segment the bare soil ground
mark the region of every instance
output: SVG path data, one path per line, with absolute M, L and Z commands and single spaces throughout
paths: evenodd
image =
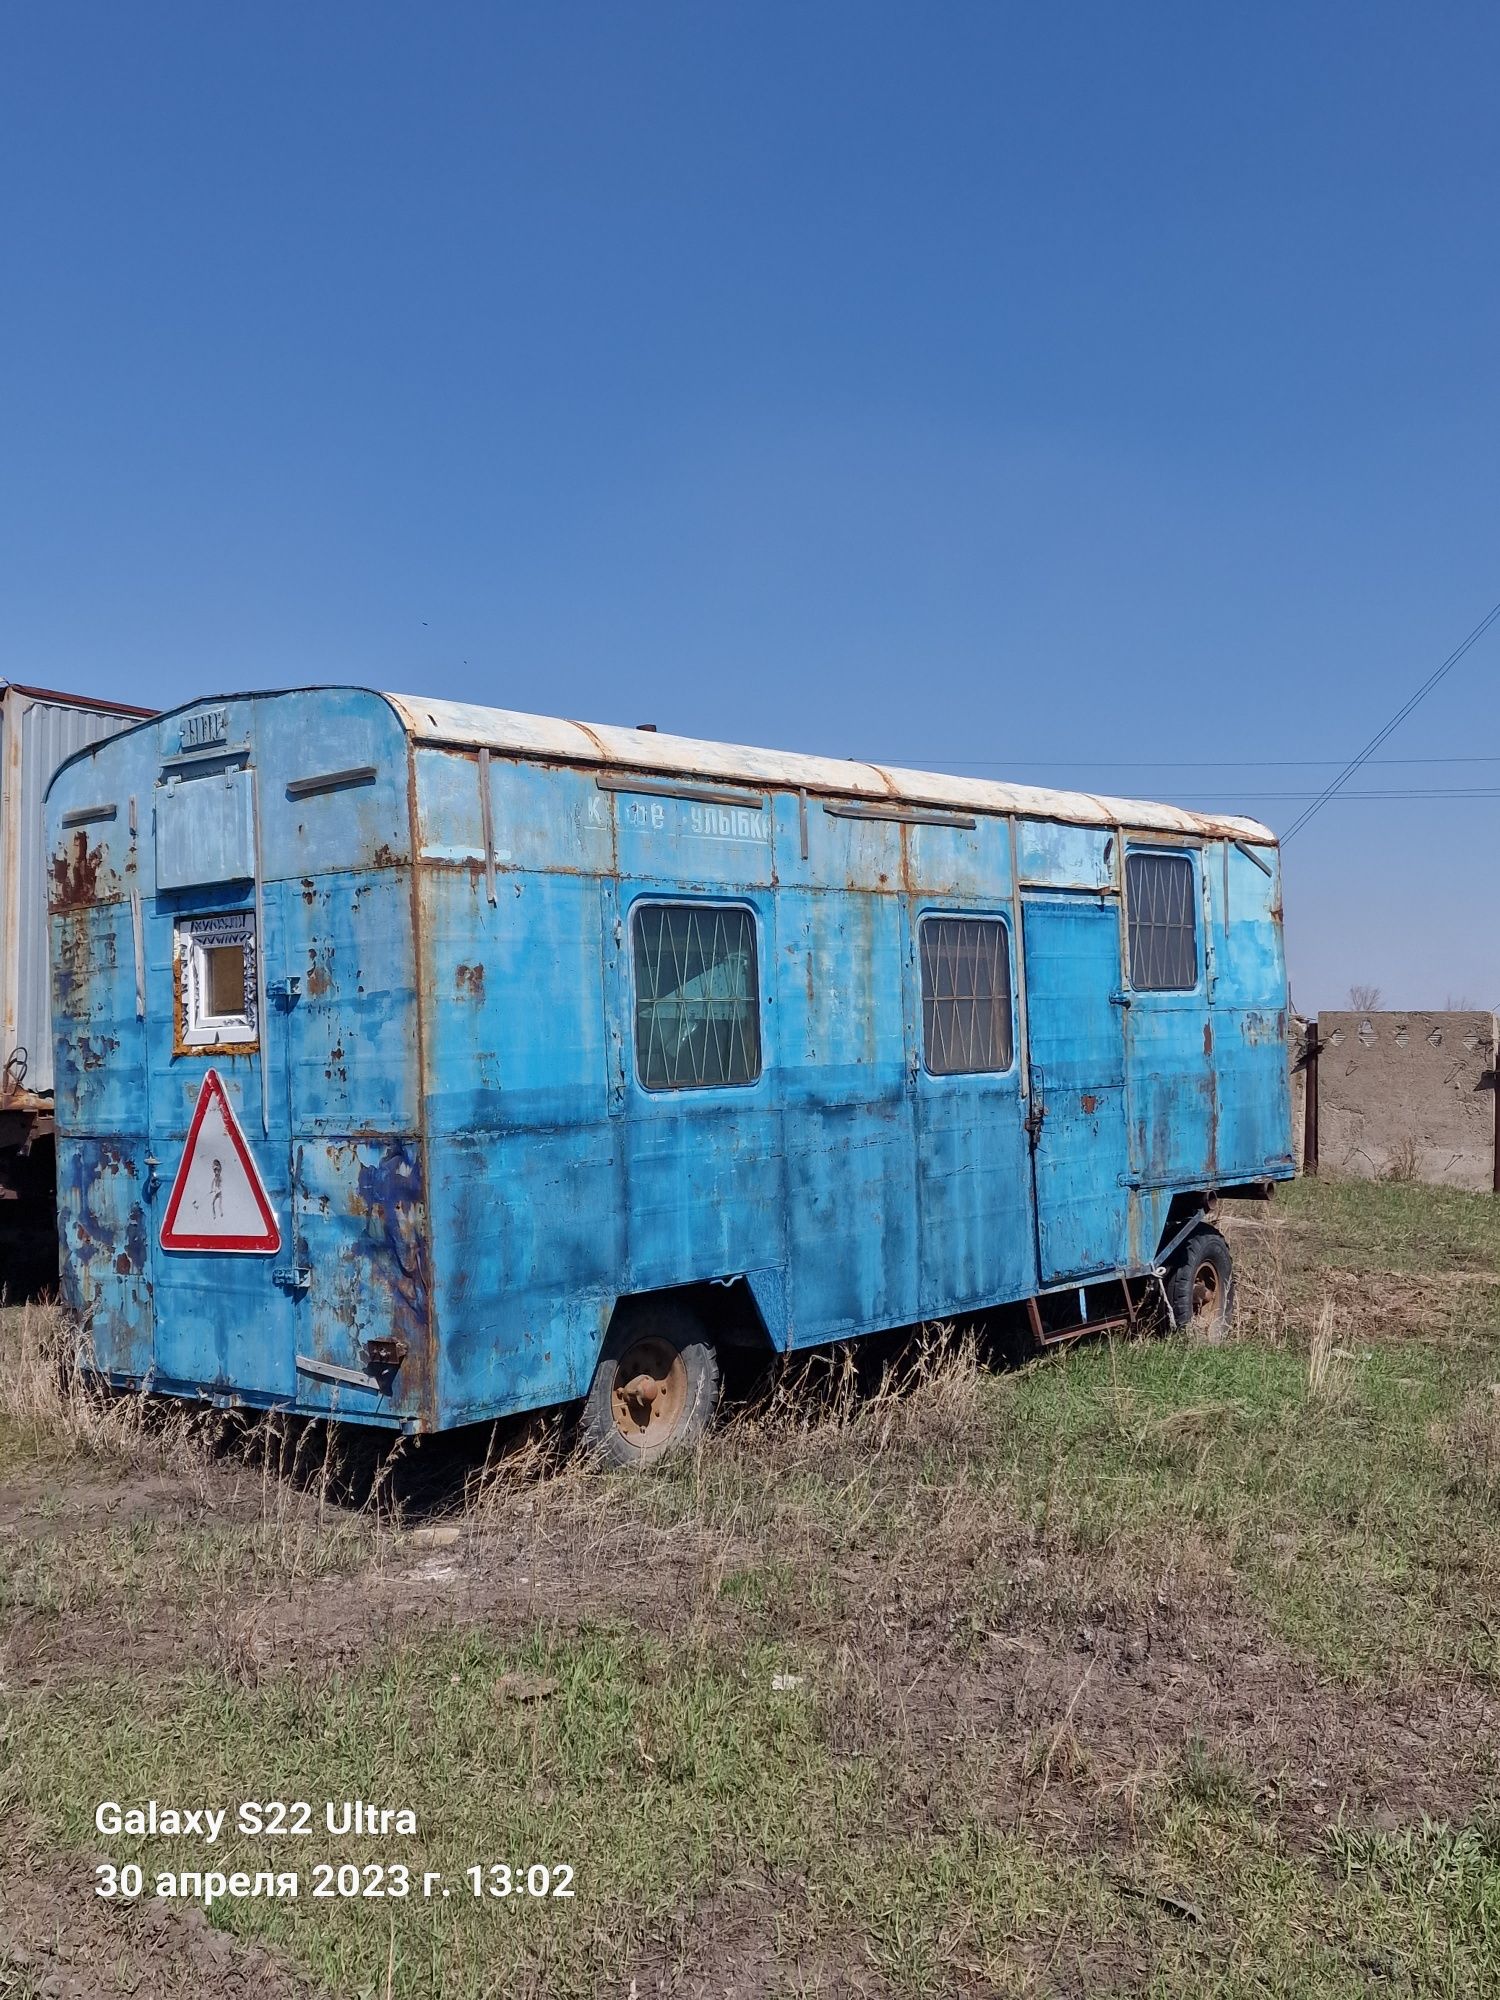
M 1284 1206 L 1230 1223 L 1243 1276 L 1240 1328 L 1225 1345 L 1095 1343 L 1006 1370 L 963 1335 L 919 1343 L 880 1384 L 828 1367 L 732 1415 L 697 1456 L 644 1480 L 596 1474 L 544 1439 L 488 1458 L 471 1440 L 428 1446 L 375 1478 L 302 1438 L 219 1434 L 60 1392 L 44 1355 L 52 1323 L 15 1314 L 0 1439 L 0 1994 L 455 1994 L 1355 1993 L 1500 1991 L 1500 1232 L 1491 1203 L 1412 1188 L 1295 1189 Z M 106 1902 L 93 1893 L 95 1863 L 306 1869 L 315 1857 L 243 1839 L 221 1858 L 98 1835 L 98 1799 L 361 1798 L 416 1809 L 416 1840 L 317 1842 L 316 1859 L 402 1859 L 458 1877 L 470 1862 L 535 1860 L 576 1866 L 578 1898 L 557 1908 L 349 1901 Z

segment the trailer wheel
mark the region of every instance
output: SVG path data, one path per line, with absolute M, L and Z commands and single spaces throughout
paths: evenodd
M 622 1309 L 611 1330 L 582 1409 L 580 1424 L 583 1439 L 611 1465 L 637 1467 L 652 1463 L 668 1451 L 696 1441 L 706 1429 L 718 1400 L 721 1366 L 714 1346 L 694 1314 L 672 1301 L 642 1301 Z
M 1176 1254 L 1163 1282 L 1174 1328 L 1192 1331 L 1201 1338 L 1216 1341 L 1224 1337 L 1231 1323 L 1234 1301 L 1234 1275 L 1231 1248 L 1217 1229 L 1207 1226 L 1194 1231 Z

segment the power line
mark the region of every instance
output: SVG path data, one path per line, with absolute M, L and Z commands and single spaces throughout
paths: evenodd
M 1216 760 L 1194 757 L 1151 760 L 1127 760 L 1068 756 L 997 759 L 955 758 L 941 755 L 913 757 L 909 755 L 899 760 L 880 758 L 864 760 L 876 765 L 901 764 L 939 770 L 950 767 L 1008 770 L 1031 768 L 1097 770 L 1171 770 L 1190 765 L 1193 770 L 1317 769 L 1337 767 L 1339 758 L 1297 759 Z M 1366 761 L 1377 767 L 1432 765 L 1500 764 L 1500 755 L 1471 754 L 1428 757 L 1371 758 Z
M 1466 654 L 1500 616 L 1500 603 L 1497 603 L 1463 641 L 1449 655 L 1383 727 L 1294 821 L 1281 836 L 1282 847 L 1295 836 L 1359 768 L 1369 760 L 1374 752 L 1415 709 L 1426 696 Z
M 1441 787 L 1437 788 L 1390 788 L 1340 792 L 1336 796 L 1341 800 L 1446 800 L 1500 799 L 1500 787 Z M 1254 790 L 1242 795 L 1256 802 L 1314 800 L 1329 802 L 1335 794 L 1304 791 L 1266 791 Z M 1222 807 L 1224 797 L 1222 793 L 1176 793 L 1177 802 L 1211 801 Z

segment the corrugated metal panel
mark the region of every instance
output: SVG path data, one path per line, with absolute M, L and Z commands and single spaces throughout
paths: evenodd
M 888 803 L 893 801 L 1102 826 L 1220 835 L 1270 843 L 1276 838 L 1263 824 L 1244 817 L 1202 814 L 1169 805 L 1017 785 L 691 739 L 616 726 L 588 724 L 423 697 L 386 694 L 418 740 L 694 778 L 723 779 L 807 789 Z
M 6 898 L 18 897 L 13 1000 L 14 1035 L 3 1052 L 6 1061 L 17 1046 L 27 1051 L 26 1090 L 48 1092 L 53 1088 L 53 1067 L 48 964 L 43 801 L 47 785 L 60 763 L 76 751 L 130 726 L 138 718 L 58 701 L 27 700 L 7 690 L 7 730 L 20 726 L 20 796 L 15 810 L 6 817 L 17 833 L 13 851 L 3 855 Z

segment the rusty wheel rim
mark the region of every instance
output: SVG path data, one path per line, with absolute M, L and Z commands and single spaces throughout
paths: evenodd
M 689 1399 L 687 1366 L 680 1352 L 667 1341 L 649 1335 L 633 1343 L 617 1360 L 611 1396 L 613 1421 L 621 1436 L 638 1447 L 654 1446 L 668 1441 L 680 1424 Z
M 1192 1317 L 1195 1325 L 1212 1327 L 1217 1324 L 1222 1316 L 1223 1304 L 1223 1284 L 1217 1268 L 1211 1261 L 1205 1260 L 1194 1270 L 1191 1294 Z

